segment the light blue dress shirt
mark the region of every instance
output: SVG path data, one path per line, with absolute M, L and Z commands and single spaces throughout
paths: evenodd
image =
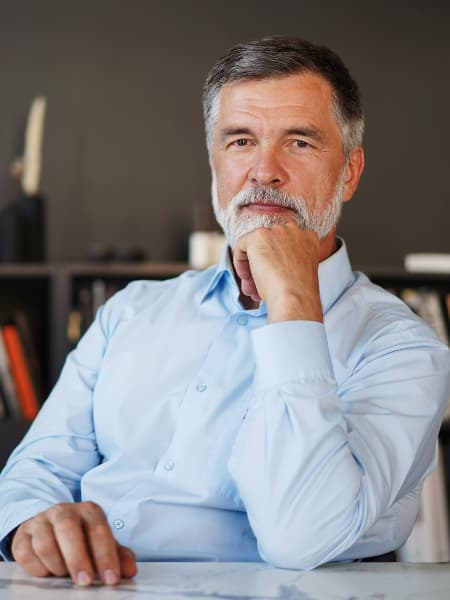
M 0 479 L 0 538 L 4 538 L 18 524 L 58 502 L 90 500 L 101 505 L 117 540 L 135 550 L 138 560 L 187 559 L 250 561 L 265 560 L 281 567 L 310 569 L 326 561 L 355 559 L 391 551 L 404 543 L 416 517 L 421 482 L 434 466 L 437 435 L 449 395 L 450 351 L 401 301 L 351 270 L 345 245 L 319 266 L 320 293 L 326 322 L 293 321 L 267 325 L 266 307 L 244 311 L 226 251 L 220 264 L 201 272 L 190 271 L 170 281 L 136 281 L 115 295 L 98 312 L 94 323 L 67 359 L 59 380 L 30 430 L 5 467 Z

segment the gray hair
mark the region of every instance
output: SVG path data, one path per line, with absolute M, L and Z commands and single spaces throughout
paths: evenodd
M 213 129 L 218 116 L 220 91 L 225 84 L 248 80 L 259 80 L 269 78 L 282 77 L 301 72 L 312 72 L 320 75 L 331 84 L 333 92 L 333 110 L 336 121 L 341 130 L 344 155 L 347 160 L 354 149 L 362 144 L 364 129 L 364 118 L 358 86 L 342 61 L 335 53 L 325 46 L 320 46 L 296 37 L 272 36 L 234 46 L 216 62 L 210 71 L 205 82 L 203 94 L 203 106 L 208 150 L 211 151 Z

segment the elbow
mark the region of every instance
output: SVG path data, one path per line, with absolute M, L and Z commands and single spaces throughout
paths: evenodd
M 318 534 L 314 539 L 311 535 L 302 536 L 304 535 L 295 536 L 290 532 L 281 533 L 281 535 L 279 530 L 275 532 L 266 532 L 264 536 L 258 538 L 258 550 L 261 557 L 264 561 L 276 567 L 285 569 L 306 570 L 311 570 L 323 564 L 332 560 L 334 554 L 330 545 L 326 543 L 325 536 Z
M 279 521 L 268 528 L 260 528 L 257 536 L 259 553 L 263 560 L 279 568 L 303 570 L 311 570 L 331 561 L 335 560 L 354 544 L 361 534 L 362 528 L 361 515 L 358 507 L 354 506 L 342 514 L 336 514 L 326 519 L 301 518 L 293 522 L 287 522 Z

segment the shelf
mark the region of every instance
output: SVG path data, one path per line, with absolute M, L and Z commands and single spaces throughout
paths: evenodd
M 44 264 L 22 263 L 0 263 L 0 277 L 32 277 L 53 276 L 59 273 L 63 273 L 73 276 L 81 275 L 92 276 L 109 276 L 118 277 L 134 275 L 141 276 L 165 276 L 176 275 L 186 271 L 189 267 L 188 263 L 176 262 L 147 262 L 125 263 L 76 263 Z
M 26 277 L 49 277 L 55 274 L 56 267 L 52 265 L 46 264 L 20 263 L 0 263 L 0 278 L 8 278 L 12 277 L 17 278 Z
M 63 265 L 64 271 L 71 276 L 94 277 L 104 277 L 102 278 L 115 277 L 141 276 L 148 277 L 164 277 L 181 274 L 190 267 L 185 263 L 160 263 L 148 262 L 146 263 L 79 263 Z

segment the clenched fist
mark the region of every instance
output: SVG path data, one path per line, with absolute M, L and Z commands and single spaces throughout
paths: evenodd
M 116 585 L 121 577 L 133 577 L 137 571 L 135 558 L 133 552 L 115 541 L 103 511 L 98 505 L 92 502 L 58 504 L 19 525 L 13 537 L 11 548 L 14 559 L 31 575 L 42 577 L 51 575 L 60 576 L 69 575 L 76 584 L 86 586 L 92 583 L 96 574 L 105 585 Z
M 295 222 L 279 223 L 270 228 L 259 228 L 239 238 L 233 250 L 233 262 L 235 270 L 241 281 L 241 292 L 257 303 L 261 298 L 267 305 L 269 323 L 292 320 L 302 320 L 323 321 L 323 316 L 319 290 L 318 271 L 320 256 L 320 244 L 315 232 L 302 230 Z

